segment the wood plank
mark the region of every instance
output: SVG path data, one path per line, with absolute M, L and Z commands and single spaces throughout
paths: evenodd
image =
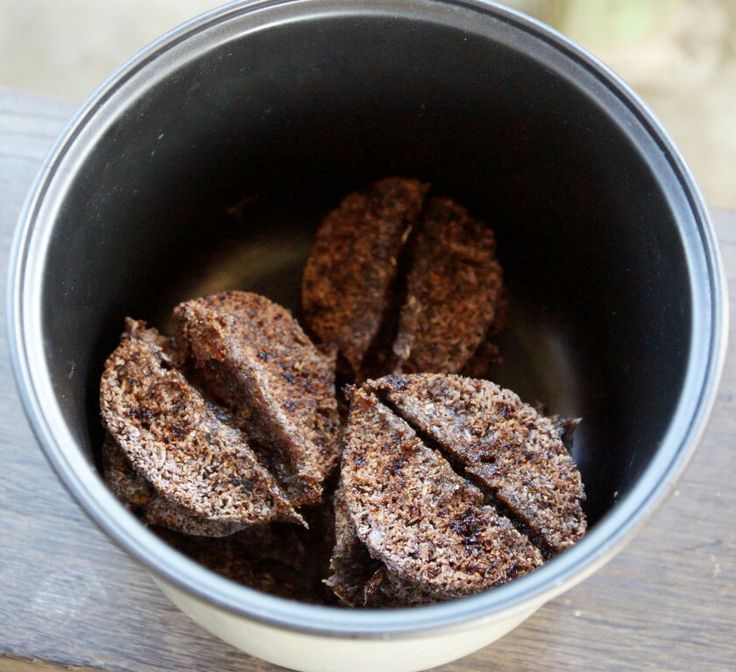
M 678 490 L 636 541 L 600 572 L 545 607 L 515 631 L 487 649 L 447 667 L 447 672 L 542 670 L 736 670 L 736 524 L 736 491 L 730 486 L 736 479 L 736 325 L 732 323 L 726 370 L 706 436 Z M 25 421 L 10 376 L 3 312 L 0 322 L 0 420 L 4 429 L 0 436 L 0 650 L 0 655 L 42 661 L 46 664 L 131 672 L 156 672 L 175 669 L 274 670 L 273 666 L 249 657 L 212 638 L 171 605 L 153 584 L 148 575 L 90 523 L 52 474 Z M 6 268 L 12 227 L 44 153 L 73 111 L 69 106 L 10 92 L 0 92 L 0 236 L 2 268 Z M 736 296 L 736 212 L 715 211 L 714 217 L 728 274 L 732 315 Z M 0 670 L 38 669 L 37 664 L 0 658 Z M 6 273 L 1 273 L 0 288 L 4 294 Z
M 0 657 L 0 672 L 89 672 L 92 668 L 86 668 L 63 666 L 52 664 L 39 660 L 28 660 L 13 658 Z

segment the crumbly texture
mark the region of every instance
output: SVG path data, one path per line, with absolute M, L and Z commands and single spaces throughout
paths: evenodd
M 333 502 L 335 527 L 335 543 L 329 567 L 330 575 L 324 582 L 344 605 L 356 607 L 366 605 L 364 593 L 366 584 L 379 567 L 379 563 L 371 558 L 365 546 L 357 536 L 342 486 L 338 487 L 335 493 Z
M 104 480 L 119 500 L 128 508 L 134 511 L 145 508 L 155 497 L 155 491 L 151 485 L 136 473 L 126 456 L 109 433 L 107 433 L 103 442 L 102 451 L 102 463 Z
M 384 567 L 379 567 L 366 583 L 363 589 L 363 606 L 370 608 L 395 608 L 435 603 L 440 601 L 433 592 L 424 590 L 407 582 L 392 574 Z
M 436 601 L 433 596 L 391 574 L 380 562 L 372 558 L 365 545 L 359 538 L 342 488 L 338 487 L 334 497 L 335 538 L 333 551 L 329 566 L 330 575 L 324 582 L 344 605 L 354 607 L 383 608 L 424 604 Z
M 145 323 L 128 319 L 119 346 L 107 360 L 101 380 L 100 401 L 103 423 L 137 474 L 147 482 L 157 494 L 165 498 L 188 516 L 221 526 L 230 533 L 256 523 L 271 521 L 303 522 L 272 475 L 261 465 L 241 432 L 224 424 L 208 406 L 203 398 L 176 367 L 178 356 L 170 341 L 161 337 L 155 329 L 147 329 Z
M 586 531 L 581 477 L 570 455 L 577 419 L 546 415 L 490 381 L 449 374 L 459 372 L 483 378 L 500 358 L 495 339 L 506 323 L 508 307 L 493 231 L 449 198 L 428 197 L 429 186 L 413 179 L 387 178 L 348 196 L 322 222 L 302 276 L 302 315 L 315 346 L 288 310 L 255 293 L 232 291 L 187 301 L 174 308 L 175 339 L 169 339 L 129 318 L 119 346 L 106 362 L 99 391 L 103 424 L 108 433 L 102 449 L 105 481 L 124 504 L 171 545 L 213 571 L 252 588 L 300 601 L 368 608 L 389 608 L 428 604 L 475 594 L 526 574 L 577 541 Z M 336 395 L 336 369 L 341 383 L 348 383 L 343 396 Z
M 475 378 L 488 378 L 492 365 L 503 363 L 503 358 L 499 346 L 490 340 L 486 340 L 480 345 L 471 358 L 463 367 L 459 372 L 462 375 Z
M 381 562 L 389 573 L 432 599 L 450 599 L 475 593 L 504 583 L 541 565 L 541 553 L 509 521 L 484 503 L 483 493 L 455 472 L 441 454 L 425 446 L 410 426 L 378 401 L 372 393 L 358 388 L 353 393 L 341 472 L 346 502 L 358 536 L 373 557 Z
M 337 466 L 340 452 L 340 425 L 335 394 L 334 355 L 326 355 L 317 350 L 288 311 L 262 296 L 247 292 L 231 291 L 182 303 L 174 309 L 175 323 L 181 340 L 187 344 L 191 359 L 209 390 L 235 410 L 255 446 L 260 446 L 260 454 L 268 453 L 269 465 L 296 507 L 321 503 L 325 480 Z
M 244 528 L 239 524 L 234 524 L 228 520 L 212 520 L 195 515 L 158 492 L 143 478 L 136 473 L 127 457 L 108 432 L 103 443 L 103 473 L 106 483 L 122 503 L 148 525 L 166 528 L 188 535 L 207 537 L 222 537 Z
M 497 304 L 502 288 L 502 269 L 496 258 L 494 232 L 469 215 L 465 208 L 446 198 L 430 198 L 419 225 L 413 261 L 407 280 L 406 300 L 400 312 L 399 329 L 392 348 L 396 359 L 395 372 L 457 372 L 465 365 L 482 342 L 495 318 Z
M 551 553 L 557 553 L 572 545 L 585 534 L 587 524 L 580 502 L 585 498 L 580 474 L 562 440 L 568 438 L 578 421 L 546 418 L 530 406 L 522 402 L 516 394 L 491 382 L 454 375 L 417 374 L 404 376 L 391 376 L 369 383 L 367 388 L 395 408 L 412 426 L 438 444 L 443 453 L 460 463 L 474 481 L 509 509 Z
M 495 305 L 494 318 L 488 329 L 484 340 L 478 347 L 472 356 L 458 372 L 462 375 L 475 378 L 483 378 L 492 379 L 492 369 L 495 365 L 502 364 L 504 360 L 500 348 L 495 341 L 499 335 L 506 329 L 509 317 L 509 301 L 507 292 L 504 285 L 501 289 Z
M 305 266 L 302 283 L 302 304 L 304 317 L 311 331 L 323 342 L 335 343 L 352 370 L 354 377 L 360 380 L 363 359 L 378 333 L 391 299 L 392 286 L 396 276 L 399 255 L 419 215 L 429 186 L 414 179 L 388 178 L 377 182 L 365 191 L 350 194 L 324 220 L 318 230 L 314 246 Z

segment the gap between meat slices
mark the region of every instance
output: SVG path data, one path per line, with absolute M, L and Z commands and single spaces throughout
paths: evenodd
M 373 392 L 451 460 L 460 464 L 476 485 L 488 492 L 504 507 L 504 513 L 519 521 L 529 536 L 549 556 L 560 552 L 573 544 L 585 534 L 587 523 L 581 505 L 585 496 L 580 474 L 563 441 L 569 441 L 577 421 L 543 416 L 513 393 L 491 382 L 454 375 L 415 374 L 403 376 L 389 376 L 367 384 L 366 389 Z
M 357 382 L 394 372 L 457 372 L 470 362 L 500 321 L 497 309 L 502 302 L 503 272 L 495 254 L 494 232 L 449 198 L 427 198 L 428 186 L 411 179 L 391 178 L 376 182 L 368 190 L 351 194 L 323 220 L 305 267 L 302 284 L 302 312 L 311 331 L 323 342 L 336 344 L 350 371 L 341 370 L 344 376 Z
M 323 343 L 335 343 L 348 364 L 355 379 L 362 379 L 363 360 L 378 335 L 392 301 L 392 294 L 400 254 L 421 211 L 429 186 L 414 179 L 386 178 L 375 183 L 365 191 L 350 194 L 323 220 L 303 273 L 302 286 L 302 306 L 305 319 L 311 330 Z

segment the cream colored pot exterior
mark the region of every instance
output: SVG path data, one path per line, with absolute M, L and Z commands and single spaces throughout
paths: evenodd
M 536 602 L 533 607 L 509 615 L 505 613 L 492 618 L 449 630 L 386 638 L 360 639 L 322 636 L 290 631 L 251 621 L 204 602 L 154 577 L 156 582 L 175 605 L 206 630 L 244 652 L 283 667 L 306 672 L 415 672 L 448 663 L 473 653 L 505 635 L 534 613 L 545 601 Z

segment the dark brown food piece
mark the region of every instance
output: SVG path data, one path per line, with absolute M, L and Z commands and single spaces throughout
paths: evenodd
M 396 277 L 399 255 L 421 211 L 428 185 L 413 179 L 389 178 L 376 182 L 368 190 L 348 195 L 337 208 L 328 215 L 320 226 L 315 243 L 304 270 L 302 285 L 302 308 L 309 328 L 323 342 L 337 344 L 339 350 L 349 364 L 355 377 L 360 379 L 363 359 L 378 333 L 391 300 L 392 286 Z
M 192 519 L 204 521 L 207 525 L 222 526 L 221 533 L 230 533 L 256 523 L 272 521 L 302 522 L 276 481 L 261 465 L 241 432 L 222 423 L 176 367 L 178 356 L 170 341 L 161 337 L 155 329 L 147 329 L 145 323 L 128 319 L 119 346 L 107 360 L 101 381 L 100 400 L 103 423 L 132 466 L 133 470 L 149 484 L 154 491 Z
M 436 601 L 433 596 L 389 573 L 385 566 L 371 557 L 366 547 L 359 539 L 342 491 L 339 487 L 335 495 L 335 519 L 336 535 L 334 551 L 330 563 L 330 576 L 324 581 L 343 604 L 354 607 L 382 608 L 406 606 L 414 604 L 424 604 Z
M 565 550 L 584 535 L 587 524 L 580 502 L 585 497 L 580 475 L 561 438 L 568 434 L 577 421 L 555 421 L 541 415 L 512 392 L 493 383 L 454 375 L 417 374 L 404 376 L 390 376 L 370 383 L 367 388 L 383 399 L 423 435 L 427 435 L 453 460 L 459 462 L 478 485 L 489 491 L 529 528 L 530 536 L 537 539 L 553 553 Z
M 459 372 L 462 375 L 475 378 L 488 378 L 492 365 L 503 363 L 503 358 L 500 353 L 500 348 L 494 343 L 487 340 L 480 345 L 472 357 Z
M 427 604 L 435 603 L 440 600 L 430 591 L 425 591 L 407 582 L 392 574 L 384 567 L 380 567 L 373 575 L 365 585 L 363 590 L 364 596 L 364 606 L 370 608 L 394 608 Z
M 102 456 L 103 476 L 106 483 L 116 496 L 128 508 L 134 511 L 145 508 L 156 495 L 154 489 L 142 478 L 136 473 L 126 456 L 111 435 L 107 432 L 102 447 Z
M 508 294 L 503 286 L 496 303 L 494 318 L 486 334 L 484 342 L 480 344 L 474 354 L 458 372 L 462 375 L 475 378 L 485 378 L 492 379 L 492 367 L 497 364 L 502 364 L 504 360 L 500 348 L 495 342 L 498 335 L 506 329 L 508 323 L 509 305 Z
M 268 457 L 269 464 L 295 506 L 320 503 L 325 480 L 336 467 L 339 459 L 339 419 L 335 394 L 334 359 L 319 352 L 287 310 L 259 295 L 245 292 L 225 292 L 219 294 L 182 303 L 174 311 L 175 322 L 182 341 L 187 344 L 196 369 L 212 393 L 234 409 L 259 454 Z
M 103 445 L 103 475 L 107 484 L 124 505 L 142 519 L 147 525 L 166 528 L 188 535 L 208 537 L 220 537 L 230 535 L 236 530 L 240 530 L 243 526 L 227 520 L 210 520 L 196 515 L 160 494 L 143 478 L 136 473 L 125 454 L 108 432 Z
M 464 208 L 445 198 L 430 198 L 427 204 L 419 228 L 412 266 L 407 279 L 406 301 L 401 310 L 398 333 L 393 345 L 396 372 L 457 372 L 465 365 L 484 340 L 496 316 L 496 307 L 502 288 L 502 269 L 495 256 L 494 233 L 481 222 L 472 218 Z
M 182 535 L 166 529 L 153 529 L 159 536 L 181 552 L 214 572 L 239 583 L 272 594 L 307 602 L 320 602 L 320 595 L 314 590 L 315 578 L 310 556 L 311 550 L 309 532 L 293 525 L 271 524 L 257 526 L 227 537 L 212 539 Z
M 479 490 L 454 472 L 448 462 L 437 452 L 425 446 L 408 424 L 394 414 L 366 390 L 354 390 L 346 437 L 341 474 L 347 506 L 358 536 L 373 557 L 381 561 L 389 574 L 431 599 L 450 599 L 475 593 L 506 582 L 542 565 L 541 554 L 509 521 L 484 503 L 484 496 Z
M 324 582 L 340 600 L 344 604 L 351 606 L 366 606 L 365 593 L 366 584 L 379 567 L 379 563 L 371 558 L 364 544 L 358 539 L 342 488 L 338 487 L 334 496 L 335 544 L 330 563 L 330 575 Z

